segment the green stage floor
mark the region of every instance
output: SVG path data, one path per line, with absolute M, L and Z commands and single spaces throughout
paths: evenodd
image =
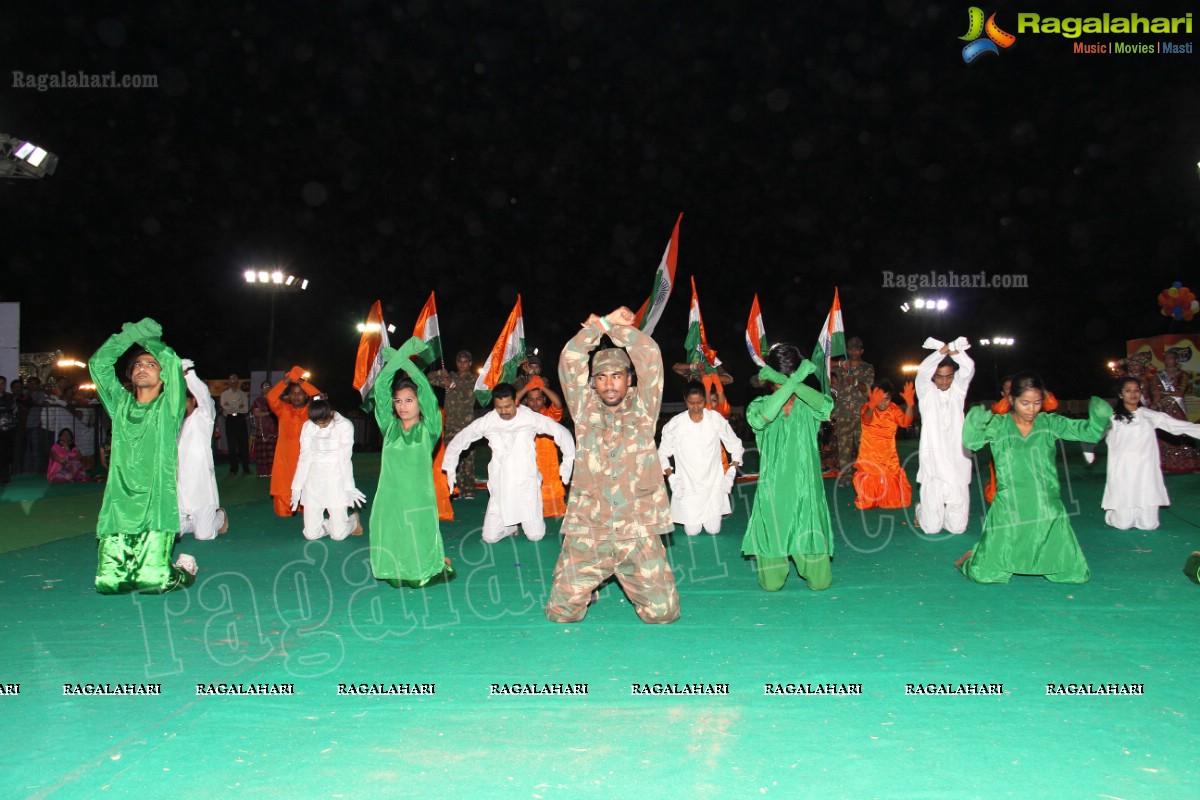
M 0 798 L 375 798 L 379 797 L 588 798 L 1191 798 L 1200 796 L 1200 727 L 1197 720 L 1200 589 L 1181 574 L 1185 558 L 1200 547 L 1200 475 L 1168 477 L 1174 503 L 1157 532 L 1117 532 L 1102 525 L 1103 461 L 1094 469 L 1071 464 L 1068 503 L 1094 578 L 1085 586 L 1064 586 L 1027 576 L 1004 586 L 975 586 L 954 572 L 953 563 L 978 537 L 981 519 L 978 495 L 971 530 L 961 537 L 915 535 L 907 512 L 855 512 L 850 494 L 826 482 L 839 531 L 832 589 L 813 594 L 794 575 L 780 594 L 763 594 L 739 550 L 754 485 L 738 486 L 735 511 L 718 537 L 675 535 L 670 543 L 684 616 L 673 626 L 644 626 L 613 583 L 579 625 L 552 625 L 541 615 L 559 545 L 557 537 L 484 546 L 478 533 L 486 498 L 455 504 L 459 520 L 442 527 L 458 578 L 424 590 L 395 590 L 370 578 L 364 538 L 305 543 L 298 519 L 274 518 L 262 479 L 221 475 L 218 482 L 233 523 L 216 542 L 182 542 L 202 568 L 195 588 L 172 596 L 104 597 L 93 593 L 94 527 L 102 486 L 50 487 L 34 476 L 20 476 L 0 494 L 0 687 L 19 683 L 19 694 L 0 695 Z M 64 684 L 161 684 L 161 695 L 64 697 Z M 292 684 L 295 695 L 198 696 L 198 683 Z M 906 695 L 906 684 L 1004 684 L 1000 696 Z M 1143 684 L 1143 695 L 1047 696 L 1047 684 Z M 861 684 L 860 695 L 764 695 L 764 684 Z M 633 684 L 728 684 L 727 695 L 632 695 Z M 433 684 L 433 695 L 338 695 L 339 684 Z M 587 684 L 587 695 L 493 695 L 492 684 Z M 377 454 L 355 456 L 359 485 L 370 497 L 378 472 Z

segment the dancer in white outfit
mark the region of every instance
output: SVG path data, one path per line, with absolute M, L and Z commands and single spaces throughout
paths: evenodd
M 319 397 L 308 406 L 309 420 L 302 427 L 300 437 L 300 455 L 291 488 L 291 508 L 303 507 L 303 533 L 306 539 L 314 540 L 326 536 L 339 541 L 351 535 L 361 535 L 362 527 L 357 513 L 347 514 L 347 507 L 361 507 L 366 497 L 356 488 L 352 465 L 354 433 L 352 423 L 334 411 L 324 397 Z
M 216 483 L 212 447 L 213 432 L 216 418 L 215 403 L 208 386 L 195 374 L 193 361 L 182 358 L 181 362 L 188 391 L 186 417 L 181 427 L 177 442 L 178 450 L 177 494 L 181 535 L 191 533 L 198 540 L 211 540 L 228 529 L 228 521 L 225 510 L 219 507 L 219 497 Z
M 1172 434 L 1200 438 L 1200 424 L 1190 423 L 1143 406 L 1141 402 L 1141 385 L 1137 378 L 1130 377 L 1123 380 L 1119 387 L 1118 401 L 1113 420 L 1105 435 L 1108 447 L 1107 480 L 1102 502 L 1107 525 L 1123 530 L 1131 529 L 1154 530 L 1159 527 L 1159 506 L 1169 506 L 1170 502 L 1163 478 L 1155 429 Z
M 493 410 L 468 425 L 447 444 L 442 467 L 453 491 L 457 465 L 461 455 L 472 443 L 482 438 L 488 439 L 491 457 L 488 467 L 488 484 L 489 500 L 484 519 L 482 537 L 484 542 L 494 543 L 516 533 L 519 525 L 531 541 L 541 540 L 545 533 L 541 489 L 541 478 L 536 459 L 535 437 L 539 434 L 550 436 L 562 452 L 560 475 L 564 484 L 569 483 L 575 456 L 575 443 L 568 430 L 548 417 L 517 404 L 514 386 L 502 382 L 493 389 Z
M 742 462 L 744 445 L 721 414 L 706 408 L 707 394 L 704 385 L 695 381 L 688 384 L 685 396 L 686 411 L 675 416 L 664 426 L 658 450 L 660 463 L 671 487 L 671 512 L 674 523 L 684 525 L 686 535 L 695 536 L 703 530 L 713 535 L 720 531 L 722 517 L 731 513 L 729 496 L 738 467 Z M 729 452 L 730 464 L 728 470 L 722 470 L 721 445 Z M 674 456 L 674 468 L 669 460 Z
M 973 360 L 964 352 L 971 346 L 962 336 L 947 345 L 930 337 L 923 346 L 934 351 L 918 366 L 915 385 L 921 417 L 918 472 L 919 500 L 916 510 L 917 524 L 926 534 L 935 534 L 944 529 L 951 534 L 962 534 L 968 525 L 970 504 L 968 488 L 971 480 L 972 461 L 962 443 L 965 398 L 975 369 Z

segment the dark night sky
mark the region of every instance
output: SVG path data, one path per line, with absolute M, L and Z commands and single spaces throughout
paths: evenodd
M 751 369 L 741 338 L 751 298 L 758 291 L 769 336 L 811 346 L 838 284 L 849 332 L 867 340 L 867 358 L 885 373 L 917 355 L 923 335 L 1016 336 L 1018 344 L 999 368 L 1034 367 L 1065 396 L 1106 391 L 1101 364 L 1129 338 L 1171 331 L 1156 309 L 1156 293 L 1177 279 L 1195 286 L 1200 232 L 1200 56 L 1075 56 L 1063 37 L 1025 34 L 1010 51 L 965 65 L 960 56 L 968 3 L 678 3 L 465 1 L 197 4 L 167 0 L 122 5 L 38 3 L 9 18 L 0 34 L 0 130 L 38 143 L 62 157 L 58 172 L 44 181 L 0 181 L 6 236 L 0 299 L 23 303 L 22 350 L 88 355 L 124 321 L 152 315 L 164 325 L 165 338 L 207 378 L 263 365 L 268 298 L 245 287 L 242 269 L 277 264 L 312 281 L 312 291 L 279 298 L 276 369 L 303 362 L 337 401 L 349 401 L 358 323 L 378 298 L 389 321 L 407 330 L 431 288 L 437 291 L 445 347 L 483 352 L 493 342 L 519 290 L 523 294 L 529 347 L 555 353 L 587 314 L 643 301 L 677 212 L 684 211 L 677 289 L 655 335 L 669 360 L 681 359 L 691 274 L 696 276 L 709 337 L 743 387 Z M 881 272 L 980 271 L 1028 274 L 1029 289 L 951 290 L 952 311 L 926 323 L 898 311 L 909 292 L 881 288 Z M 158 74 L 159 89 L 35 90 L 10 88 L 9 71 Z M 1111 3 L 1036 3 L 1041 14 L 1183 14 L 1185 2 Z M 1032 3 L 988 6 L 1007 31 Z M 976 395 L 990 395 L 990 361 L 983 355 Z

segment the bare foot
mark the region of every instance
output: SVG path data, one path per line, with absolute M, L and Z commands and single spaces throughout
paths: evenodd
M 198 573 L 198 565 L 194 557 L 190 555 L 181 553 L 174 564 L 175 567 L 183 570 L 194 576 Z

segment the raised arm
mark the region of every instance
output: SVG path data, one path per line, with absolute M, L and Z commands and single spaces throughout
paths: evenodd
M 290 382 L 290 378 L 284 377 L 269 390 L 267 396 L 267 402 L 270 409 L 278 416 L 284 405 L 282 398 L 283 393 Z
M 592 316 L 565 346 L 559 358 L 559 378 L 567 408 L 573 419 L 582 419 L 591 391 L 589 383 L 589 354 L 598 344 L 604 332 L 598 317 Z
M 197 406 L 195 413 L 200 414 L 202 418 L 209 422 L 215 421 L 216 413 L 216 405 L 206 383 L 197 376 L 190 360 L 184 359 L 181 364 L 185 371 L 184 376 L 188 390 L 196 400 Z
M 956 371 L 953 386 L 960 389 L 964 396 L 975 373 L 975 363 L 971 357 L 963 350 L 955 350 L 950 353 L 951 358 L 959 365 L 959 369 Z M 965 345 L 965 339 L 961 339 L 955 343 Z
M 938 366 L 945 356 L 943 351 L 946 345 L 941 345 L 941 349 L 935 349 L 926 356 L 918 366 L 914 382 L 918 396 L 923 399 L 926 394 L 937 390 L 931 381 Z M 932 338 L 926 341 L 926 346 L 941 344 Z
M 163 343 L 161 336 L 161 329 L 156 322 L 148 318 L 136 324 L 141 334 L 138 342 L 158 360 L 161 370 L 161 379 L 163 383 L 162 395 L 165 407 L 173 413 L 177 424 L 181 425 L 186 409 L 186 387 L 180 359 L 170 347 Z
M 127 322 L 121 332 L 114 334 L 107 339 L 88 361 L 88 368 L 98 396 L 106 410 L 111 414 L 114 412 L 114 403 L 120 392 L 125 391 L 115 372 L 115 366 L 121 355 L 133 345 L 134 339 L 131 332 L 132 324 Z
M 613 343 L 626 349 L 637 376 L 637 391 L 641 397 L 648 417 L 656 420 L 661 407 L 663 388 L 664 370 L 660 351 L 656 342 L 631 324 L 613 324 L 608 334 Z

